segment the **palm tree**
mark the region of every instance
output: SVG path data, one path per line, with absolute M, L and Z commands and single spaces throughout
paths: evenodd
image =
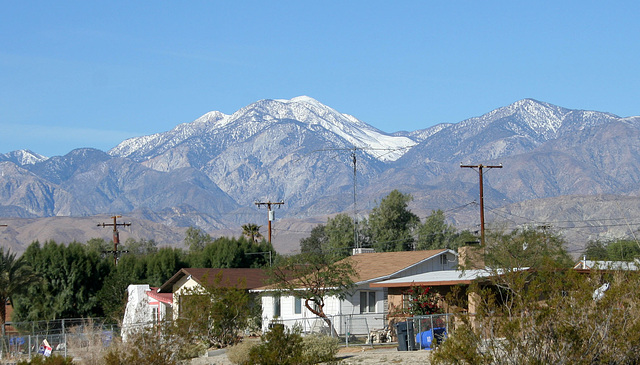
M 242 225 L 243 233 L 243 235 L 246 236 L 251 239 L 252 242 L 256 244 L 257 240 L 263 237 L 261 233 L 259 231 L 262 226 L 260 226 L 254 223 L 250 223 Z
M 31 284 L 36 283 L 39 279 L 27 262 L 22 259 L 16 259 L 15 253 L 11 253 L 9 248 L 5 253 L 4 248 L 0 247 L 0 324 L 3 337 L 5 333 L 6 313 L 6 303 L 12 304 L 12 296 L 25 292 Z

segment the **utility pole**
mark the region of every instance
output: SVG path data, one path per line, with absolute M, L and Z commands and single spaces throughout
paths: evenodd
M 117 218 L 121 218 L 121 216 L 112 216 L 113 223 L 105 223 L 97 224 L 98 227 L 113 227 L 113 236 L 114 250 L 104 251 L 104 253 L 113 253 L 114 259 L 114 264 L 117 265 L 118 259 L 118 253 L 125 253 L 129 251 L 118 251 L 119 237 L 118 226 L 131 226 L 131 223 L 117 223 Z
M 498 165 L 484 165 L 480 164 L 476 165 L 462 165 L 461 163 L 460 168 L 468 168 L 477 169 L 479 176 L 479 184 L 480 206 L 480 215 L 481 237 L 481 246 L 484 247 L 485 245 L 485 233 L 484 210 L 483 185 L 483 168 L 491 169 L 492 168 L 503 168 L 502 164 Z
M 276 206 L 281 207 L 279 206 L 284 205 L 284 201 L 276 202 L 266 201 L 268 202 L 255 202 L 255 205 L 259 207 L 263 205 L 266 205 L 268 209 L 268 241 L 271 245 L 272 237 L 272 223 L 270 223 L 274 220 L 275 216 L 274 213 L 272 209 L 272 206 Z

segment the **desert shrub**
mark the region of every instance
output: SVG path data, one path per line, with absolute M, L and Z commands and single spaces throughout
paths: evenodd
M 250 349 L 249 356 L 251 364 L 270 365 L 286 365 L 305 364 L 308 362 L 304 361 L 302 344 L 303 340 L 299 330 L 289 330 L 283 325 L 275 325 L 271 330 L 264 334 L 262 338 L 263 342 L 259 345 L 255 346 Z
M 250 349 L 260 344 L 256 341 L 248 341 L 246 340 L 236 345 L 229 347 L 227 351 L 227 357 L 232 363 L 240 365 L 244 365 L 251 364 L 250 353 Z
M 224 347 L 238 343 L 242 332 L 247 329 L 251 329 L 256 325 L 255 316 L 260 316 L 259 311 L 261 307 L 255 303 L 255 299 L 244 289 L 245 284 L 242 280 L 237 283 L 222 282 L 222 272 L 218 272 L 213 279 L 213 283 L 207 285 L 203 288 L 196 288 L 184 290 L 180 293 L 183 303 L 180 308 L 181 313 L 177 323 L 177 327 L 184 330 L 184 335 L 194 336 L 198 342 L 205 342 L 208 347 Z
M 461 316 L 460 321 L 451 335 L 442 343 L 437 346 L 436 350 L 432 352 L 431 362 L 435 364 L 491 364 L 491 357 L 487 354 L 485 354 L 478 350 L 482 343 L 482 338 L 474 331 L 471 322 L 470 316 Z
M 243 359 L 234 363 L 242 365 L 247 364 L 260 364 L 264 365 L 287 364 L 314 364 L 324 362 L 331 362 L 335 360 L 335 356 L 339 347 L 339 342 L 337 338 L 333 338 L 325 335 L 311 335 L 303 338 L 300 334 L 300 330 L 296 328 L 290 330 L 282 325 L 276 325 L 262 337 L 262 344 L 250 346 L 248 359 Z M 230 360 L 233 355 L 229 355 Z
M 569 269 L 565 270 L 513 270 L 493 277 L 494 285 L 476 289 L 476 312 L 474 317 L 461 316 L 449 338 L 432 353 L 431 364 L 560 364 L 640 364 L 640 293 L 636 290 L 640 283 L 640 274 L 635 271 L 595 271 L 583 273 Z
M 192 337 L 188 336 L 184 336 L 182 329 L 178 330 L 174 323 L 169 322 L 142 329 L 137 332 L 129 334 L 128 339 L 126 343 L 114 343 L 103 357 L 106 365 L 123 365 L 127 364 L 144 365 L 166 364 L 167 365 L 178 364 L 182 360 L 199 356 L 208 347 L 202 342 L 197 341 Z
M 17 365 L 73 365 L 73 358 L 53 354 L 55 355 L 49 356 L 51 357 L 35 356 L 30 360 L 32 361 L 24 360 L 17 362 Z
M 312 363 L 329 362 L 334 360 L 339 348 L 339 342 L 338 338 L 317 334 L 313 334 L 303 338 L 303 356 L 307 361 L 307 363 Z

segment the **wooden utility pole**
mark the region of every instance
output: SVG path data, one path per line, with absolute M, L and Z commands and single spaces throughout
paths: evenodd
M 117 265 L 118 259 L 118 253 L 125 253 L 129 251 L 118 251 L 119 237 L 118 226 L 131 226 L 131 223 L 117 223 L 117 218 L 121 218 L 121 216 L 112 216 L 113 223 L 101 223 L 96 226 L 103 227 L 113 227 L 113 236 L 114 250 L 104 251 L 106 253 L 113 253 L 114 259 L 114 264 Z
M 266 205 L 268 209 L 268 242 L 271 243 L 272 241 L 272 223 L 271 223 L 274 219 L 274 214 L 272 210 L 272 206 L 278 206 L 284 205 L 284 201 L 276 202 L 266 201 L 268 202 L 255 202 L 255 205 L 259 207 L 263 205 Z
M 480 215 L 481 237 L 481 246 L 484 247 L 485 245 L 485 231 L 484 212 L 483 189 L 483 168 L 491 169 L 492 168 L 502 168 L 502 165 L 484 165 L 480 164 L 476 165 L 462 165 L 461 163 L 460 168 L 470 168 L 477 169 L 479 176 L 479 184 L 480 206 Z

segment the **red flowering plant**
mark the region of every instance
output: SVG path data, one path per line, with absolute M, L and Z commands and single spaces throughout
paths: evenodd
M 441 295 L 437 292 L 433 291 L 431 287 L 425 286 L 414 285 L 404 292 L 403 292 L 405 304 L 405 312 L 413 316 L 437 314 L 442 312 L 441 308 L 439 308 L 438 304 L 441 299 Z

